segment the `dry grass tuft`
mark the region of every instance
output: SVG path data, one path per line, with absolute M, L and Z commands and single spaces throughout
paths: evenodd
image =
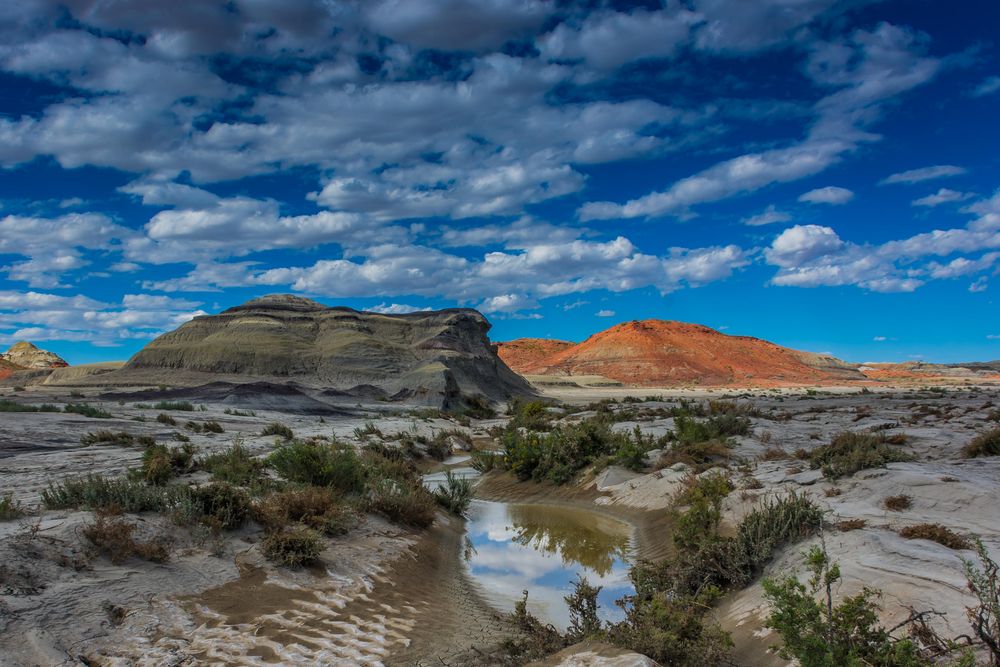
M 904 494 L 897 495 L 886 497 L 883 502 L 884 507 L 888 510 L 893 511 L 903 511 L 909 509 L 912 505 L 912 496 Z
M 940 524 L 923 523 L 902 528 L 898 534 L 907 539 L 927 539 L 952 549 L 957 550 L 971 549 L 972 545 L 969 540 Z
M 83 534 L 97 549 L 101 554 L 105 555 L 115 564 L 122 564 L 133 556 L 153 562 L 162 563 L 168 561 L 170 556 L 169 545 L 163 540 L 153 540 L 146 542 L 139 542 L 134 538 L 135 524 L 128 523 L 124 518 L 108 513 L 102 512 L 97 514 L 94 522 L 83 527 Z
M 967 444 L 961 451 L 962 458 L 972 458 L 992 456 L 1000 456 L 1000 428 L 995 428 L 976 437 Z
M 840 521 L 835 525 L 840 531 L 844 532 L 856 530 L 864 528 L 867 522 L 863 519 L 854 518 L 856 519 L 849 519 Z

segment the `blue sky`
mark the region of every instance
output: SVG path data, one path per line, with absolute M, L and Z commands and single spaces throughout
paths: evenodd
M 996 2 L 777 0 L 697 0 L 635 3 L 540 0 L 255 0 L 197 1 L 26 0 L 0 6 L 0 343 L 31 339 L 76 363 L 127 358 L 157 334 L 196 316 L 274 292 L 295 292 L 331 304 L 392 312 L 459 306 L 477 307 L 492 320 L 495 341 L 531 335 L 577 340 L 620 321 L 652 317 L 685 320 L 852 360 L 953 361 L 1000 358 L 1000 131 L 1000 47 L 994 42 L 1000 7 Z

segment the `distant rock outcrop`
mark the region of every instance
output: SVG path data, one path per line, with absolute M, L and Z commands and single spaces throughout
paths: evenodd
M 505 357 L 513 369 L 524 375 L 601 376 L 629 386 L 673 386 L 692 385 L 715 386 L 771 386 L 833 383 L 866 379 L 854 366 L 830 356 L 797 351 L 752 337 L 727 335 L 702 325 L 660 320 L 646 320 L 622 323 L 596 334 L 579 344 L 566 346 L 562 341 L 554 341 L 558 350 L 539 358 L 528 354 L 516 354 Z M 523 349 L 522 341 L 510 341 L 499 348 Z M 541 349 L 544 345 L 531 338 L 528 349 Z
M 532 392 L 530 386 L 499 359 L 486 336 L 491 324 L 474 309 L 455 309 L 388 315 L 327 306 L 305 298 L 288 295 L 274 295 L 256 299 L 216 315 L 200 316 L 153 340 L 121 369 L 95 378 L 96 383 L 126 386 L 146 385 L 195 386 L 213 382 L 291 382 L 345 401 L 353 396 L 408 401 L 453 407 L 474 394 L 496 401 Z
M 0 359 L 21 369 L 28 369 L 32 370 L 60 368 L 70 366 L 67 362 L 54 353 L 41 349 L 29 342 L 21 341 L 13 344 L 6 353 L 0 354 Z

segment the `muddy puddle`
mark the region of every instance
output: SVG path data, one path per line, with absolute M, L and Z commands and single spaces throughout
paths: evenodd
M 599 614 L 606 620 L 620 620 L 622 612 L 613 601 L 634 591 L 628 579 L 628 562 L 634 552 L 633 528 L 627 523 L 583 509 L 560 505 L 508 503 L 474 500 L 468 512 L 464 561 L 469 575 L 489 604 L 502 611 L 511 611 L 525 589 L 529 591 L 529 610 L 544 621 L 563 629 L 569 624 L 569 611 L 563 598 L 571 593 L 578 575 L 584 575 L 592 585 L 603 587 L 599 596 Z

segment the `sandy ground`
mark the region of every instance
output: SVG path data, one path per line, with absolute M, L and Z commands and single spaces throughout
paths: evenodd
M 162 566 L 132 559 L 119 567 L 89 553 L 79 529 L 93 516 L 87 512 L 51 511 L 0 524 L 0 666 L 77 664 L 81 655 L 104 664 L 273 664 L 280 659 L 325 664 L 476 664 L 477 647 L 492 644 L 507 631 L 462 574 L 462 521 L 443 516 L 432 531 L 408 531 L 374 516 L 346 537 L 331 539 L 318 567 L 297 571 L 273 568 L 259 555 L 259 534 L 248 528 L 219 538 L 183 531 L 154 516 L 135 516 L 141 535 L 169 534 L 175 542 L 175 558 Z M 751 402 L 763 416 L 753 417 L 753 435 L 738 438 L 734 454 L 745 464 L 741 485 L 754 488 L 731 494 L 725 504 L 725 521 L 731 526 L 763 496 L 793 490 L 809 494 L 828 511 L 831 524 L 844 519 L 864 519 L 865 527 L 847 532 L 829 529 L 822 538 L 844 572 L 838 595 L 852 594 L 864 584 L 883 589 L 886 624 L 904 617 L 907 605 L 946 613 L 937 625 L 945 636 L 968 632 L 963 609 L 973 601 L 965 591 L 961 557 L 972 557 L 928 541 L 903 539 L 896 530 L 917 523 L 940 523 L 966 535 L 980 535 L 996 558 L 1000 558 L 1000 458 L 961 460 L 956 454 L 974 435 L 997 425 L 986 418 L 1000 403 L 997 387 L 934 390 L 881 388 L 862 394 L 856 389 L 734 391 L 544 387 L 545 394 L 574 406 L 600 399 L 642 395 L 670 401 L 726 398 Z M 113 401 L 102 404 L 116 419 L 98 420 L 63 413 L 0 413 L 0 490 L 33 507 L 49 482 L 86 473 L 120 474 L 139 460 L 139 448 L 81 446 L 80 436 L 96 429 L 123 430 L 169 442 L 175 429 L 186 432 L 202 454 L 227 447 L 237 435 L 255 454 L 268 452 L 275 440 L 259 436 L 263 424 L 280 420 L 300 435 L 332 435 L 352 441 L 354 429 L 372 420 L 384 433 L 409 430 L 430 435 L 455 423 L 397 413 L 383 405 L 353 406 L 354 414 L 322 417 L 259 409 L 254 416 L 226 415 L 223 405 L 206 404 L 205 411 L 171 413 L 179 422 L 218 420 L 225 434 L 197 434 L 156 423 L 157 410 Z M 614 516 L 634 524 L 642 557 L 662 557 L 669 552 L 668 508 L 688 472 L 681 466 L 637 474 L 611 467 L 568 488 L 516 483 L 497 475 L 484 481 L 478 494 L 483 498 L 571 504 Z M 761 460 L 767 449 L 812 450 L 840 431 L 882 427 L 908 437 L 904 448 L 918 460 L 868 471 L 831 483 L 796 459 Z M 715 612 L 722 625 L 733 633 L 739 665 L 785 665 L 766 649 L 777 640 L 762 628 L 766 609 L 758 583 L 727 597 Z M 38 387 L 4 397 L 37 403 L 79 401 L 63 388 Z M 765 575 L 795 571 L 809 542 L 786 547 L 767 568 Z M 616 427 L 661 435 L 673 427 L 672 419 L 616 423 Z M 884 497 L 903 493 L 913 496 L 912 507 L 900 513 L 884 509 Z M 484 422 L 473 426 L 480 447 L 489 444 Z M 601 650 L 583 646 L 578 653 L 600 656 Z M 562 664 L 603 664 L 578 661 L 569 653 Z

